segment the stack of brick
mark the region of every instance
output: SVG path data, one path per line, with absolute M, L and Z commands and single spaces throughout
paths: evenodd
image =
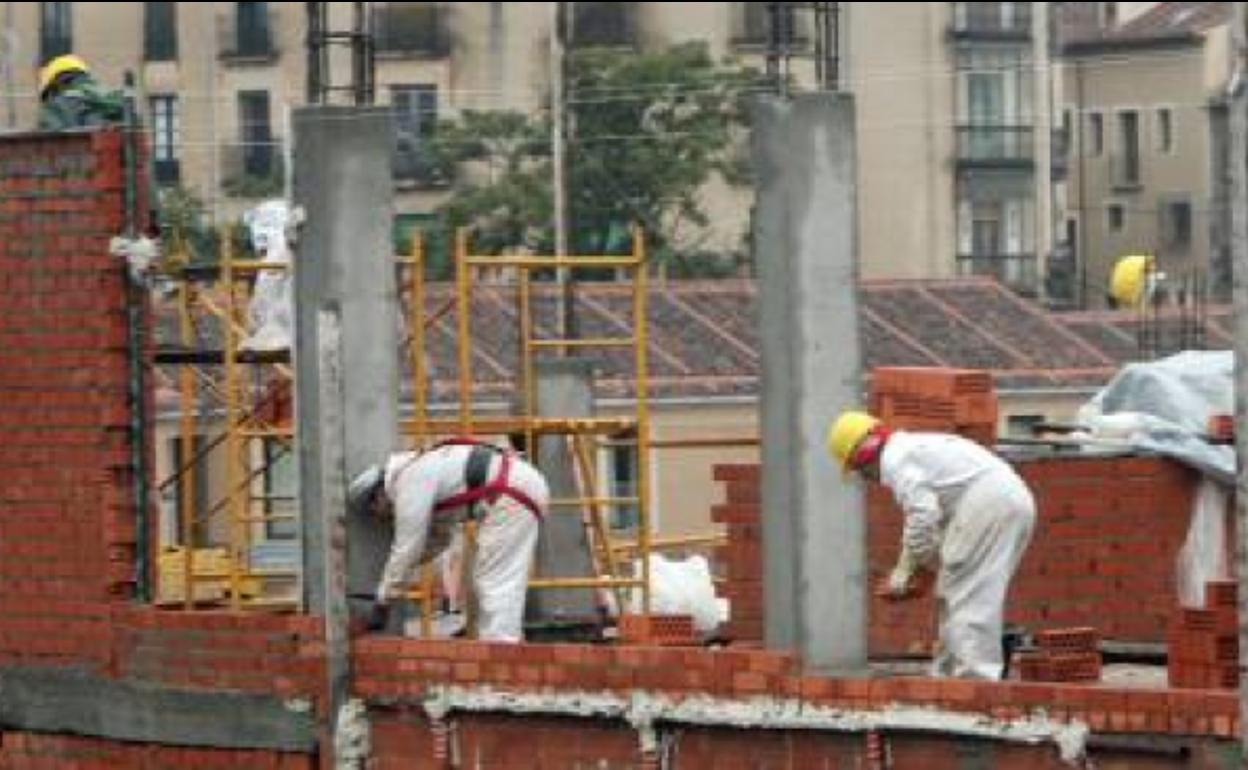
M 1168 648 L 1168 666 L 1169 682 L 1172 687 L 1191 688 L 1237 688 L 1239 684 L 1238 660 L 1239 656 L 1236 583 L 1229 581 L 1217 581 L 1206 584 L 1205 606 L 1201 608 L 1179 608 L 1171 624 Z
M 869 411 L 894 427 L 915 430 L 954 432 L 991 446 L 996 441 L 999 406 L 989 372 L 946 368 L 908 367 L 881 367 L 873 370 Z
M 699 642 L 692 615 L 662 614 L 621 614 L 618 623 L 619 640 L 623 643 L 662 646 L 692 646 Z
M 760 640 L 763 634 L 762 544 L 760 492 L 761 486 L 760 465 L 715 465 L 714 479 L 725 486 L 725 502 L 713 507 L 711 514 L 712 521 L 725 527 L 726 543 L 720 550 L 720 564 L 724 582 L 717 593 L 730 602 L 729 620 L 721 630 L 722 635 L 736 640 Z
M 1095 682 L 1100 680 L 1102 663 L 1099 647 L 1100 635 L 1094 627 L 1043 630 L 1036 635 L 1037 650 L 1020 654 L 1018 658 L 1019 678 L 1025 681 L 1070 682 Z

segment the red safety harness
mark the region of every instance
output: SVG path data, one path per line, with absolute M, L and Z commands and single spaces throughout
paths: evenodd
M 465 446 L 482 447 L 501 454 L 501 463 L 496 479 L 480 485 L 468 487 L 462 492 L 452 496 L 435 504 L 433 512 L 441 512 L 463 506 L 469 506 L 483 500 L 492 505 L 500 496 L 507 496 L 523 505 L 541 521 L 543 514 L 541 508 L 529 495 L 509 484 L 510 470 L 516 454 L 470 437 L 456 437 L 438 443 L 433 449 L 449 446 Z

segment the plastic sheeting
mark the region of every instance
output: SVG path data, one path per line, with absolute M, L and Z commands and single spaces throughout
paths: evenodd
M 650 554 L 651 612 L 658 614 L 692 615 L 695 630 L 703 634 L 711 634 L 724 619 L 722 605 L 717 599 L 708 562 L 704 556 L 695 555 L 683 560 L 671 560 L 660 554 Z M 642 603 L 641 590 L 633 590 L 631 598 L 632 612 L 640 612 Z M 636 574 L 641 574 L 639 562 Z
M 1234 355 L 1228 351 L 1187 351 L 1156 362 L 1129 364 L 1099 393 L 1079 411 L 1077 421 L 1088 431 L 1080 436 L 1092 444 L 1109 444 L 1162 455 L 1199 470 L 1205 477 L 1194 500 L 1187 537 L 1176 561 L 1176 592 L 1182 606 L 1203 607 L 1205 582 L 1227 578 L 1226 522 L 1227 496 L 1235 484 L 1236 462 L 1234 446 L 1212 445 L 1204 439 L 1210 416 L 1234 412 Z
M 293 277 L 289 270 L 261 270 L 257 277 L 251 302 L 248 309 L 251 334 L 240 344 L 244 350 L 267 351 L 288 349 L 292 341 L 292 297 Z M 268 200 L 245 213 L 243 220 L 249 231 L 253 247 L 264 263 L 287 264 L 291 263 L 290 235 L 291 227 L 296 221 L 288 204 L 283 199 Z
M 1083 437 L 1093 443 L 1113 444 L 1166 456 L 1197 469 L 1210 478 L 1229 486 L 1235 482 L 1235 453 L 1233 447 L 1208 444 L 1203 437 L 1211 415 L 1233 413 L 1233 383 L 1234 358 L 1231 352 L 1187 351 L 1155 362 L 1130 364 L 1117 374 L 1105 388 L 1080 410 L 1076 421 L 1088 431 Z

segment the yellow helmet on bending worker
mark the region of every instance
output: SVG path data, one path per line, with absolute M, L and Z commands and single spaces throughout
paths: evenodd
M 880 423 L 878 419 L 864 412 L 858 411 L 846 411 L 834 422 L 827 435 L 827 447 L 829 452 L 838 462 L 844 471 L 852 470 L 852 462 L 855 452 L 861 444 Z
M 1111 276 L 1110 294 L 1118 305 L 1133 308 L 1144 304 L 1151 293 L 1156 277 L 1156 261 L 1154 255 L 1130 255 L 1121 258 L 1115 265 Z

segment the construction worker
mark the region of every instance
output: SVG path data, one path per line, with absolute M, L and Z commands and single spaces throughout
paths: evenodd
M 380 630 L 388 624 L 391 604 L 409 586 L 414 568 L 441 554 L 449 545 L 456 528 L 471 517 L 480 523 L 476 547 L 471 556 L 472 589 L 479 614 L 479 637 L 487 640 L 521 642 L 526 590 L 541 523 L 549 504 L 549 488 L 542 473 L 514 452 L 470 439 L 452 439 L 424 452 L 396 452 L 383 465 L 375 465 L 360 473 L 350 484 L 346 501 L 354 514 L 393 516 L 395 535 L 366 624 L 369 630 Z
M 38 118 L 38 129 L 57 131 L 124 123 L 125 118 L 124 98 L 122 92 L 105 90 L 93 78 L 85 61 L 77 56 L 69 54 L 54 58 L 43 67 L 39 74 L 39 89 L 41 105 Z
M 937 569 L 936 590 L 940 614 L 938 647 L 933 662 L 933 676 L 1000 679 L 1003 671 L 1003 613 L 1008 587 L 1030 540 L 1035 518 L 1035 504 L 1029 489 L 1009 465 L 981 445 L 955 434 L 894 431 L 866 412 L 845 411 L 828 432 L 828 449 L 846 472 L 855 471 L 890 488 L 905 515 L 901 550 L 896 566 L 875 593 L 889 600 L 905 600 L 924 594 L 930 585 L 931 573 Z
M 1145 304 L 1154 294 L 1160 281 L 1164 276 L 1156 271 L 1156 259 L 1151 255 L 1129 255 L 1117 260 L 1111 275 L 1110 296 L 1116 306 L 1128 308 L 1137 308 Z

